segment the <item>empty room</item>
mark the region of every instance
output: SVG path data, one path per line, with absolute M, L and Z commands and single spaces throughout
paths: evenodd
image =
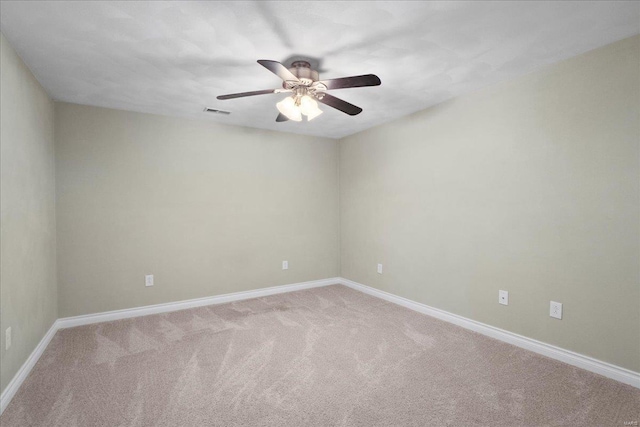
M 0 426 L 115 426 L 638 426 L 640 422 L 640 1 L 9 1 L 0 1 Z

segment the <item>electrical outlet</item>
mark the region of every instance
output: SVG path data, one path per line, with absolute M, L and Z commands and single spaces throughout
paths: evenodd
M 382 274 L 383 269 L 383 265 L 381 264 L 377 264 L 377 272 L 378 274 Z
M 550 316 L 554 318 L 561 319 L 562 319 L 562 303 L 551 301 L 550 304 Z
M 145 287 L 154 286 L 154 276 L 152 275 L 145 275 Z
M 499 291 L 499 303 L 503 305 L 508 305 L 508 291 L 500 290 Z
M 288 270 L 288 261 L 284 260 L 286 261 L 282 261 L 282 270 Z
M 11 347 L 12 339 L 12 331 L 11 327 L 9 327 L 6 329 L 5 336 L 5 350 L 7 350 Z

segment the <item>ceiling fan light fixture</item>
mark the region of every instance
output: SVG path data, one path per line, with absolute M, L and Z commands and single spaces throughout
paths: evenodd
M 302 113 L 303 114 L 307 115 L 318 108 L 318 105 L 316 101 L 312 99 L 309 95 L 305 95 L 300 98 L 300 109 Z
M 316 107 L 315 109 L 311 111 L 306 114 L 307 118 L 307 121 L 311 121 L 313 119 L 317 117 L 323 113 L 323 111 Z
M 294 121 L 298 121 L 298 122 L 302 120 L 300 108 L 297 106 L 293 97 L 287 97 L 281 101 L 276 104 L 278 111 L 284 115 L 290 120 Z
M 310 121 L 316 117 L 322 114 L 322 111 L 318 108 L 318 104 L 313 98 L 308 95 L 305 95 L 300 98 L 300 109 L 301 113 L 307 116 L 307 121 Z

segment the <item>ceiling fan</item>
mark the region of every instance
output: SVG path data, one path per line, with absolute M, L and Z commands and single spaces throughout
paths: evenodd
M 280 113 L 276 119 L 277 123 L 289 120 L 301 122 L 303 114 L 309 121 L 323 113 L 318 107 L 317 101 L 353 116 L 361 113 L 362 109 L 350 103 L 326 93 L 327 90 L 381 85 L 381 81 L 377 76 L 372 74 L 325 80 L 319 80 L 319 75 L 317 71 L 312 69 L 310 63 L 306 61 L 293 61 L 291 68 L 287 68 L 279 62 L 271 60 L 258 60 L 257 62 L 279 77 L 283 80 L 282 88 L 254 91 L 218 96 L 217 99 L 224 100 L 257 95 L 280 93 L 292 93 L 292 95 L 277 103 L 276 106 Z

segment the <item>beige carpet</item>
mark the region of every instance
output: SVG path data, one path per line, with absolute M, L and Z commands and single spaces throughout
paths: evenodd
M 640 421 L 640 390 L 503 343 L 338 285 L 244 301 L 68 329 L 59 331 L 0 419 L 1 426 L 436 426 L 447 425 L 526 426 L 557 425 L 586 426 L 623 426 L 626 421 Z

